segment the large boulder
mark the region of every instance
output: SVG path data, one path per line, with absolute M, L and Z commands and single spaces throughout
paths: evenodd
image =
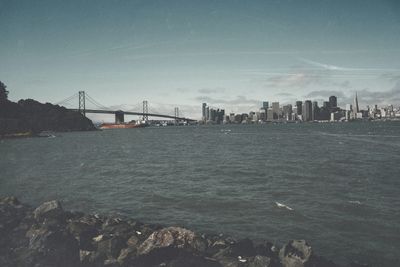
M 258 255 L 249 260 L 248 267 L 270 267 L 274 266 L 273 263 L 272 259 L 266 256 Z
M 75 266 L 79 265 L 79 248 L 78 243 L 74 237 L 69 232 L 62 228 L 58 229 L 50 229 L 44 225 L 37 229 L 35 225 L 27 232 L 26 236 L 29 240 L 28 250 L 22 252 L 19 256 L 22 262 L 28 262 L 32 263 L 32 266 Z
M 33 213 L 34 214 L 34 218 L 39 222 L 41 222 L 47 219 L 64 220 L 65 218 L 65 213 L 59 201 L 54 200 L 52 201 L 45 202 L 35 209 Z
M 198 252 L 204 252 L 207 247 L 207 242 L 200 236 L 189 230 L 183 228 L 177 227 L 168 227 L 152 233 L 143 243 L 138 249 L 138 255 L 144 255 L 163 248 L 174 248 L 181 249 Z
M 291 240 L 287 244 L 283 246 L 279 253 L 279 257 L 283 267 L 304 267 L 313 266 L 313 252 L 311 246 L 307 244 L 305 240 Z

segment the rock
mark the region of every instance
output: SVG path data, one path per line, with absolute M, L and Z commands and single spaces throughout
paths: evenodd
M 197 256 L 189 253 L 181 253 L 177 258 L 170 261 L 166 263 L 166 267 L 189 267 L 187 266 L 194 267 L 222 267 L 222 266 L 219 262 L 215 261 L 215 260 Z
M 270 257 L 274 257 L 278 256 L 278 254 L 275 250 L 274 252 L 273 249 L 274 245 L 270 242 L 264 242 L 266 243 L 256 245 L 255 247 L 255 251 L 257 255 L 267 256 Z
M 313 254 L 311 246 L 308 245 L 305 240 L 290 240 L 289 243 L 283 246 L 279 253 L 279 257 L 283 267 L 301 267 L 312 266 Z
M 138 250 L 138 254 L 141 255 L 148 254 L 153 251 L 158 249 L 165 248 L 175 248 L 188 250 L 192 251 L 203 252 L 207 249 L 207 242 L 199 236 L 193 232 L 189 230 L 183 228 L 177 227 L 168 227 L 152 233 L 143 243 Z
M 93 242 L 93 238 L 98 235 L 98 231 L 94 226 L 78 221 L 73 221 L 69 223 L 68 224 L 67 229 L 72 233 L 77 240 L 78 240 L 80 249 L 87 250 L 93 250 L 94 248 L 92 242 Z
M 34 213 L 34 218 L 39 222 L 41 222 L 46 219 L 64 220 L 64 212 L 62 207 L 59 201 L 54 200 L 52 201 L 46 202 L 42 204 L 34 210 L 33 215 Z
M 135 247 L 137 248 L 141 243 L 140 239 L 135 235 L 132 235 L 127 241 L 127 243 L 126 241 L 127 246 L 131 247 Z
M 113 267 L 119 267 L 119 264 L 117 260 L 113 258 L 111 259 L 106 259 L 104 262 L 104 266 Z
M 51 230 L 44 226 L 36 229 L 34 228 L 27 232 L 27 237 L 29 238 L 28 253 L 26 253 L 30 259 L 25 259 L 33 262 L 39 266 L 75 266 L 79 264 L 80 258 L 79 247 L 77 242 L 73 236 L 67 231 L 65 229 Z
M 121 252 L 118 258 L 117 259 L 118 263 L 123 266 L 128 266 L 136 257 L 137 252 L 137 248 L 135 247 L 129 247 L 121 250 Z
M 258 255 L 253 258 L 249 260 L 248 267 L 271 267 L 273 266 L 271 258 L 264 256 Z
M 117 258 L 120 254 L 121 250 L 126 246 L 125 241 L 125 239 L 119 236 L 113 236 L 105 238 L 97 243 L 97 251 L 101 254 L 105 255 L 108 258 Z
M 245 256 L 246 257 L 255 256 L 256 252 L 252 241 L 250 239 L 246 238 L 247 239 L 242 239 L 238 241 L 230 246 L 231 250 L 231 255 L 235 257 L 241 256 L 241 257 Z

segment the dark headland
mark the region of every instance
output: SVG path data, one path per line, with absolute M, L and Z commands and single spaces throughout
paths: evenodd
M 43 104 L 32 99 L 20 100 L 16 103 L 7 99 L 8 92 L 5 85 L 0 80 L 0 138 L 5 137 L 15 137 L 34 136 L 44 131 L 62 132 L 73 131 L 81 131 L 96 130 L 91 120 L 87 118 L 78 112 L 72 111 L 60 106 L 47 103 Z
M 280 248 L 269 242 L 257 244 L 248 239 L 237 240 L 223 235 L 212 235 L 200 234 L 181 227 L 167 227 L 142 223 L 129 218 L 65 211 L 57 200 L 46 202 L 35 208 L 21 203 L 14 197 L 0 197 L 0 266 L 116 266 L 151 266 L 188 267 L 192 266 L 245 267 L 277 266 L 286 267 L 339 266 L 332 262 L 316 255 L 310 245 L 305 240 L 292 240 Z M 348 266 L 365 266 L 353 263 Z

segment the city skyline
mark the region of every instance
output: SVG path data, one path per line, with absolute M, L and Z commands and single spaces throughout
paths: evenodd
M 368 105 L 400 104 L 400 23 L 399 19 L 400 5 L 395 1 L 295 1 L 254 1 L 247 3 L 236 1 L 167 1 L 90 1 L 70 3 L 63 1 L 12 1 L 0 0 L 0 29 L 3 39 L 0 45 L 0 79 L 9 87 L 11 100 L 32 98 L 42 102 L 58 102 L 78 91 L 85 90 L 103 105 L 123 109 L 147 99 L 158 110 L 165 112 L 163 104 L 177 105 L 185 116 L 200 117 L 198 103 L 206 102 L 215 106 L 224 106 L 227 112 L 244 112 L 258 107 L 261 98 L 284 103 L 293 103 L 299 99 L 321 100 L 332 95 L 338 96 L 338 105 L 343 106 L 352 102 L 355 91 L 359 91 L 361 107 Z

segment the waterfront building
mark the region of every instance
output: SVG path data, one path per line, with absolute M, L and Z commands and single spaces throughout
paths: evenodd
M 206 110 L 207 104 L 206 103 L 202 103 L 202 119 L 205 123 L 206 119 Z
M 303 107 L 302 106 L 302 101 L 296 101 L 296 105 L 297 115 L 302 115 L 302 111 Z
M 259 114 L 260 112 L 259 119 L 262 121 L 266 121 L 267 119 L 267 114 L 266 116 L 267 109 L 261 108 Z
M 329 98 L 329 102 L 330 108 L 337 108 L 337 97 L 335 96 L 330 96 Z
M 273 113 L 273 109 L 272 108 L 268 108 L 266 113 L 267 117 L 267 121 L 273 121 L 274 119 Z
M 312 104 L 312 120 L 314 121 L 319 119 L 319 110 L 318 103 L 317 101 L 313 101 Z
M 230 113 L 229 116 L 229 120 L 231 123 L 235 122 L 235 113 Z
M 286 105 L 284 105 L 283 108 L 283 115 L 285 120 L 290 121 L 292 120 L 292 105 L 290 104 Z
M 352 118 L 354 119 L 361 118 L 359 113 L 360 113 L 358 101 L 357 91 L 355 94 L 354 103 L 352 111 Z
M 273 116 L 273 120 L 277 120 L 281 117 L 280 114 L 280 109 L 279 102 L 272 102 L 272 108 Z
M 312 104 L 311 100 L 306 100 L 304 103 L 303 107 L 302 116 L 303 121 L 311 121 L 312 119 Z

